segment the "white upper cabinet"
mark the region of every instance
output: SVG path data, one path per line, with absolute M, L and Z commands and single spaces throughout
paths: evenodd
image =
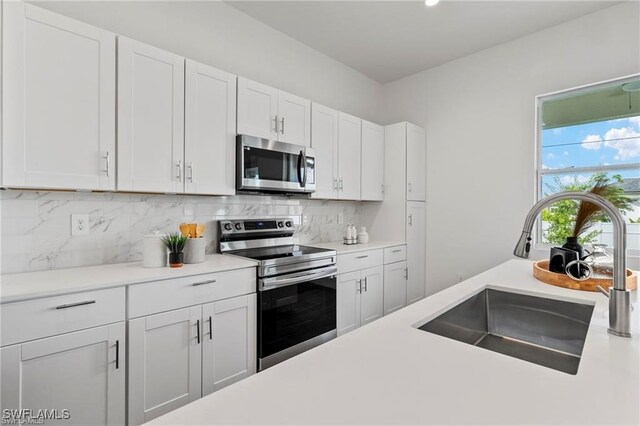
M 311 131 L 311 102 L 303 98 L 282 91 L 278 91 L 278 127 L 279 135 L 277 139 L 283 142 L 291 143 L 310 147 Z
M 362 119 L 362 134 L 361 187 L 361 200 L 382 201 L 384 197 L 384 127 L 375 124 Z
M 245 134 L 268 139 L 278 139 L 278 90 L 274 88 L 247 79 L 243 77 L 238 77 L 237 99 L 238 103 L 237 108 L 238 120 L 237 130 L 238 134 Z
M 186 193 L 203 194 L 231 195 L 235 194 L 235 146 L 236 124 L 236 76 L 190 60 L 186 60 L 185 77 L 185 103 L 184 180 L 184 189 Z
M 425 130 L 410 123 L 407 123 L 407 132 L 406 136 L 407 146 L 407 201 L 426 201 L 426 149 Z
M 124 37 L 118 37 L 118 189 L 126 191 L 157 192 L 182 192 L 184 177 L 184 58 Z
M 361 173 L 361 119 L 342 112 L 339 113 L 338 136 L 338 184 L 339 190 L 338 195 L 338 199 L 359 200 L 361 195 Z
M 315 103 L 312 106 L 312 132 L 311 145 L 315 152 L 316 158 L 316 191 L 312 194 L 312 198 L 336 199 L 338 192 L 338 111 Z
M 254 81 L 249 80 L 243 77 L 238 77 L 238 134 L 245 134 L 253 136 L 306 146 L 310 146 L 311 132 L 311 102 L 305 99 Z
M 24 3 L 4 1 L 3 22 L 2 141 L 2 185 L 6 187 L 104 190 L 115 190 L 115 34 Z

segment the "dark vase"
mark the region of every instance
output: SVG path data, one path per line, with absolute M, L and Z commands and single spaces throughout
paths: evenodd
M 582 259 L 584 255 L 584 251 L 582 246 L 578 242 L 578 238 L 576 237 L 567 237 L 566 242 L 562 247 L 568 249 L 576 251 L 578 254 L 578 259 Z
M 562 247 L 577 252 L 578 261 L 583 258 L 584 252 L 583 247 L 578 242 L 578 237 L 567 237 L 566 242 Z M 571 274 L 575 277 L 581 276 L 581 268 L 578 267 L 578 265 L 573 265 L 570 269 Z
M 173 253 L 169 253 L 169 266 L 172 268 L 178 268 L 183 266 L 184 256 L 185 255 L 181 252 L 179 253 L 175 253 L 171 252 Z

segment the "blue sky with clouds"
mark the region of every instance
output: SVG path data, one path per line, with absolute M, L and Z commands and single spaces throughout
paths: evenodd
M 543 168 L 553 169 L 571 167 L 579 167 L 636 163 L 640 162 L 640 116 L 622 119 L 544 130 L 542 136 L 542 160 Z

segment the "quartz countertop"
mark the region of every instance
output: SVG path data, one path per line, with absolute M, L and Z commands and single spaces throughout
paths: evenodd
M 205 262 L 197 264 L 186 264 L 180 268 L 144 268 L 141 262 L 135 262 L 32 272 L 0 275 L 0 303 L 5 303 L 92 290 L 96 290 L 154 281 L 205 274 L 252 267 L 257 265 L 256 261 L 238 257 L 216 254 L 207 256 Z
M 365 244 L 346 245 L 341 242 L 316 243 L 314 244 L 304 244 L 309 246 L 334 250 L 339 254 L 344 253 L 352 253 L 370 250 L 381 249 L 401 245 L 405 245 L 406 243 L 401 241 L 375 240 L 370 240 L 370 242 Z
M 289 424 L 293 425 L 326 424 L 570 424 L 578 425 L 609 424 L 640 424 L 640 345 L 638 308 L 634 312 L 631 340 L 607 334 L 608 302 L 604 295 L 560 288 L 543 284 L 532 277 L 532 261 L 512 260 L 318 347 L 158 418 L 151 424 Z M 595 303 L 594 310 L 577 375 L 568 374 L 419 330 L 415 328 L 488 286 L 567 300 Z M 634 305 L 638 298 L 634 291 L 632 298 Z

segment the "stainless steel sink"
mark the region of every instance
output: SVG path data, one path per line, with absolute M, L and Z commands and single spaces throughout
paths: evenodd
M 593 310 L 593 305 L 589 305 L 527 295 L 492 289 L 485 289 L 418 328 L 425 331 L 567 373 L 575 375 L 577 372 L 586 336 Z

